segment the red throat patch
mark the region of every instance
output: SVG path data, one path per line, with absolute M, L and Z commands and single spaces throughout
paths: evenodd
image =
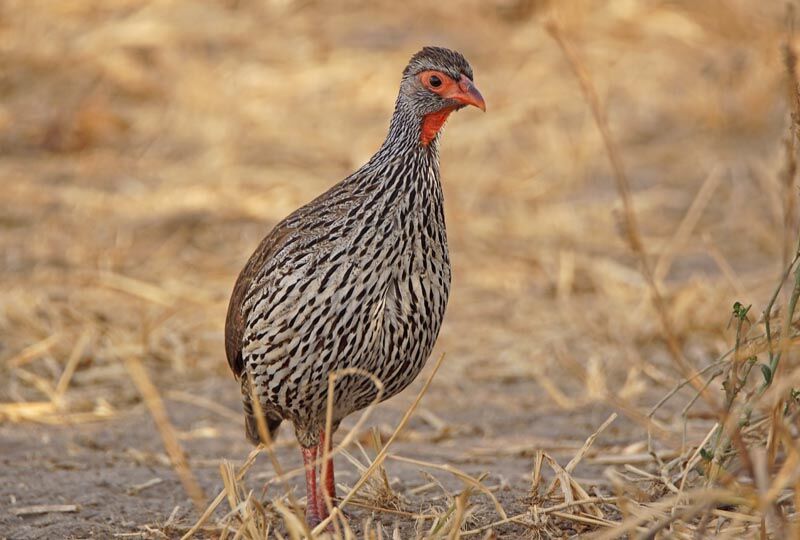
M 434 139 L 454 108 L 448 108 L 429 114 L 423 117 L 420 139 L 421 143 L 426 146 Z

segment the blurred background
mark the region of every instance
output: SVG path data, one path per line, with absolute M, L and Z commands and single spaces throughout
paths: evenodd
M 468 57 L 489 111 L 454 114 L 442 135 L 441 158 L 453 276 L 452 298 L 434 356 L 447 353 L 443 366 L 399 447 L 427 459 L 487 472 L 512 507 L 529 486 L 532 448 L 570 457 L 612 410 L 645 411 L 681 380 L 667 352 L 646 283 L 622 231 L 619 199 L 603 141 L 569 64 L 542 24 L 554 18 L 585 64 L 602 103 L 628 176 L 645 247 L 685 356 L 700 369 L 731 347 L 730 307 L 737 299 L 761 312 L 795 242 L 794 178 L 787 157 L 789 84 L 781 47 L 792 41 L 784 2 L 680 0 L 397 2 L 267 0 L 60 2 L 10 0 L 0 4 L 0 433 L 4 455 L 0 457 L 0 524 L 24 537 L 139 531 L 147 524 L 163 523 L 178 504 L 185 524 L 198 517 L 175 479 L 152 421 L 123 361 L 136 357 L 152 376 L 199 481 L 212 497 L 220 487 L 219 459 L 241 460 L 250 449 L 243 436 L 238 389 L 224 358 L 224 310 L 237 273 L 271 225 L 363 164 L 384 140 L 403 66 L 424 44 L 452 47 Z M 615 421 L 600 445 L 608 451 L 642 453 L 647 432 L 631 413 Z M 390 434 L 421 382 L 380 408 L 375 424 Z M 30 516 L 10 512 L 14 505 L 76 503 L 80 511 Z M 412 466 L 388 469 L 407 488 L 426 482 Z M 682 401 L 660 421 L 678 437 Z M 283 459 L 295 464 L 291 429 L 281 434 Z M 272 471 L 266 459 L 250 485 L 255 490 Z M 345 460 L 340 481 L 352 484 L 357 476 Z M 707 432 L 701 417 L 688 435 Z M 161 481 L 135 491 L 154 477 Z

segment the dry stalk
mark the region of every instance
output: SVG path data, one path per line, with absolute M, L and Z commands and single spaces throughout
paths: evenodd
M 766 453 L 759 447 L 748 448 L 740 433 L 741 429 L 750 422 L 752 411 L 756 403 L 774 383 L 782 366 L 780 359 L 786 355 L 793 338 L 793 321 L 800 293 L 800 267 L 796 267 L 800 254 L 800 232 L 797 237 L 794 255 L 782 275 L 763 313 L 763 318 L 766 334 L 768 363 L 760 365 L 764 380 L 756 391 L 745 397 L 739 413 L 735 415 L 734 404 L 745 387 L 751 370 L 758 360 L 756 355 L 742 355 L 741 350 L 744 323 L 749 309 L 738 303 L 734 306 L 734 315 L 737 320 L 734 360 L 728 370 L 728 378 L 725 384 L 725 405 L 712 447 L 712 456 L 709 472 L 709 480 L 714 482 L 723 470 L 726 453 L 732 441 L 736 447 L 739 455 L 761 494 L 760 510 L 774 530 L 782 530 L 786 528 L 783 518 L 779 516 L 775 500 L 783 485 L 782 475 L 770 476 L 769 471 L 775 460 L 777 449 L 775 434 L 782 429 L 784 402 L 783 394 L 774 399 L 770 417 Z M 800 133 L 800 117 L 797 113 L 800 102 L 800 87 L 797 83 L 796 56 L 792 47 L 793 25 L 793 12 L 790 8 L 788 15 L 789 29 L 786 48 L 786 66 L 791 90 L 790 105 L 792 109 L 790 139 L 787 145 L 786 184 L 785 196 L 793 201 L 785 203 L 784 230 L 794 221 L 795 196 L 793 186 L 796 169 L 796 158 L 797 138 Z M 791 272 L 794 271 L 794 282 L 789 297 L 778 344 L 774 346 L 771 325 L 772 309 Z M 789 251 L 784 251 L 784 261 L 789 260 Z M 791 455 L 786 463 L 792 462 Z M 772 480 L 772 488 L 767 487 Z
M 252 493 L 246 497 L 243 497 L 242 489 L 236 480 L 236 475 L 233 466 L 225 459 L 220 465 L 220 472 L 231 512 L 239 518 L 241 525 L 234 538 L 245 536 L 251 540 L 257 540 L 268 537 L 269 527 L 265 515 L 261 514 L 261 520 L 257 519 L 258 511 L 253 504 Z
M 655 283 L 661 283 L 668 274 L 678 248 L 689 240 L 691 233 L 697 225 L 703 213 L 724 177 L 722 169 L 718 167 L 713 167 L 698 191 L 671 239 L 667 243 L 657 260 L 653 271 Z
M 461 535 L 461 530 L 467 509 L 467 503 L 472 490 L 472 487 L 466 487 L 455 499 L 455 511 L 454 516 L 451 522 L 451 529 L 447 540 L 458 540 Z
M 251 379 L 248 379 L 250 386 L 251 401 L 257 424 L 257 429 L 263 448 L 267 453 L 277 477 L 277 481 L 283 483 L 285 492 L 288 494 L 290 503 L 296 514 L 301 515 L 300 507 L 288 485 L 286 477 L 274 451 L 272 439 L 266 424 L 266 417 L 264 413 L 258 393 Z M 304 519 L 299 519 L 303 526 L 303 532 L 310 537 L 310 531 Z
M 274 443 L 271 439 L 267 428 L 260 402 L 251 385 L 252 399 L 259 437 L 264 442 L 251 452 L 246 461 L 241 467 L 236 479 L 237 482 L 242 479 L 257 455 L 262 451 L 266 451 L 276 473 L 276 477 L 268 481 L 265 487 L 272 483 L 282 483 L 285 491 L 288 495 L 290 506 L 274 501 L 276 510 L 284 519 L 284 524 L 290 529 L 295 526 L 300 528 L 291 532 L 290 536 L 295 534 L 311 538 L 316 534 L 308 528 L 299 505 L 289 487 L 287 481 L 293 477 L 306 473 L 303 467 L 284 472 L 274 452 Z M 379 390 L 378 398 L 368 407 L 364 410 L 355 425 L 351 428 L 342 441 L 329 455 L 332 456 L 340 452 L 355 438 L 370 415 L 373 408 L 379 401 L 383 386 L 380 380 L 373 375 L 358 369 L 348 369 L 331 374 L 328 384 L 335 384 L 336 378 L 352 374 L 359 374 L 370 378 Z M 224 489 L 218 495 L 191 530 L 183 536 L 181 540 L 186 540 L 196 533 L 225 497 Z M 348 534 L 349 529 L 342 515 L 338 517 L 344 530 L 339 529 L 340 523 L 334 523 L 338 531 Z M 328 461 L 324 455 L 315 461 L 315 466 Z M 287 520 L 286 512 L 293 512 L 293 518 Z
M 396 455 L 390 454 L 386 456 L 393 460 L 405 463 L 412 464 L 422 467 L 440 470 L 451 474 L 455 476 L 471 487 L 477 489 L 486 495 L 491 500 L 495 507 L 497 514 L 504 520 L 507 516 L 502 506 L 492 492 L 477 479 L 448 464 L 442 465 Z
M 368 410 L 380 402 L 384 391 L 384 384 L 377 376 L 364 370 L 356 368 L 349 368 L 331 373 L 328 378 L 328 391 L 326 403 L 325 439 L 322 455 L 317 459 L 321 466 L 321 484 L 326 485 L 329 472 L 328 467 L 330 460 L 335 453 L 331 453 L 330 449 L 333 435 L 333 404 L 336 380 L 342 377 L 350 375 L 359 375 L 370 379 L 377 391 L 375 397 Z M 334 506 L 327 492 L 323 489 L 323 499 L 331 516 Z M 346 529 L 347 525 L 344 516 L 339 513 L 333 522 L 338 532 L 339 520 Z M 349 436 L 357 432 L 352 428 L 343 442 L 338 445 L 337 450 L 345 447 L 350 441 Z M 366 418 L 366 413 L 361 418 Z
M 46 353 L 59 343 L 63 336 L 61 333 L 54 333 L 46 338 L 26 347 L 16 355 L 7 360 L 7 365 L 11 368 L 20 367 Z
M 93 331 L 89 328 L 85 328 L 81 334 L 71 352 L 61 376 L 55 388 L 55 402 L 59 406 L 77 368 L 78 364 L 84 355 L 86 350 L 90 345 L 93 339 Z
M 359 504 L 363 506 L 382 508 L 391 508 L 399 511 L 407 506 L 408 501 L 401 495 L 392 489 L 388 477 L 385 467 L 382 465 L 364 486 L 359 497 L 351 500 L 351 504 Z M 345 450 L 341 451 L 342 455 L 361 473 L 365 472 L 372 461 L 362 446 L 356 441 L 358 447 L 366 461 L 366 465 Z M 376 455 L 380 450 L 381 444 L 379 443 L 374 446 Z M 373 437 L 378 429 L 372 429 Z
M 798 130 L 798 119 L 800 119 L 800 78 L 798 78 L 797 62 L 798 56 L 794 43 L 794 7 L 793 3 L 787 3 L 787 38 L 783 46 L 785 68 L 787 72 L 787 96 L 791 111 L 791 119 L 789 132 L 785 140 L 785 155 L 786 161 L 782 179 L 784 191 L 783 201 L 784 205 L 783 211 L 784 215 L 783 230 L 784 239 L 782 244 L 783 252 L 783 267 L 787 266 L 789 260 L 792 255 L 793 236 L 796 224 L 797 206 L 795 188 L 795 179 L 797 174 Z
M 169 419 L 166 409 L 157 389 L 151 380 L 140 360 L 129 356 L 125 361 L 125 366 L 133 381 L 140 393 L 152 417 L 161 436 L 165 449 L 178 476 L 187 494 L 191 499 L 198 512 L 202 511 L 206 503 L 206 496 L 193 473 L 178 439 L 175 429 Z
M 631 516 L 618 523 L 614 527 L 590 536 L 595 540 L 610 540 L 622 537 L 626 534 L 633 531 L 648 532 L 647 528 L 641 529 L 642 525 L 653 519 L 660 520 L 669 519 L 676 512 L 681 513 L 686 511 L 684 508 L 696 506 L 701 509 L 710 504 L 740 504 L 752 506 L 753 500 L 726 490 L 701 488 L 682 494 L 676 494 L 647 505 L 628 504 L 628 507 L 631 511 Z M 670 508 L 678 508 L 675 512 L 671 512 Z
M 389 448 L 404 428 L 408 422 L 424 396 L 443 362 L 445 355 L 441 354 L 420 391 L 415 399 L 407 410 L 396 428 L 388 440 L 365 473 L 363 474 L 340 504 L 332 509 L 331 514 L 328 518 L 324 520 L 314 529 L 313 533 L 317 534 L 325 529 L 330 521 L 338 516 L 344 507 L 357 493 L 360 488 L 365 484 L 367 480 L 381 464 L 387 456 Z M 349 444 L 348 437 L 355 432 L 352 430 L 345 439 Z M 344 442 L 339 446 L 345 446 Z
M 226 492 L 224 489 L 219 492 L 217 496 L 208 506 L 203 512 L 196 522 L 181 538 L 181 540 L 188 540 L 194 536 L 203 526 L 208 519 L 222 502 L 226 496 Z M 263 445 L 260 445 L 252 450 L 241 466 L 235 478 L 237 482 L 241 480 L 247 471 L 255 461 L 257 457 L 263 449 Z
M 599 99 L 588 71 L 572 45 L 565 37 L 557 22 L 552 19 L 546 23 L 545 28 L 559 46 L 578 81 L 585 99 L 591 111 L 597 127 L 601 134 L 614 175 L 617 191 L 623 205 L 626 236 L 631 250 L 640 262 L 640 270 L 648 286 L 662 329 L 665 340 L 673 360 L 681 372 L 703 395 L 710 404 L 714 403 L 712 396 L 707 392 L 703 392 L 700 383 L 695 376 L 696 370 L 686 359 L 680 346 L 669 315 L 667 305 L 658 287 L 646 253 L 639 229 L 630 190 L 630 184 L 619 152 L 611 134 L 605 109 Z
M 676 385 L 650 409 L 647 415 L 648 418 L 652 418 L 657 411 L 671 398 L 687 385 L 692 383 L 690 379 L 684 379 Z M 722 365 L 726 362 L 726 358 L 733 353 L 733 349 L 723 355 L 719 360 L 700 370 L 692 376 L 697 379 L 709 371 Z
M 38 505 L 14 508 L 9 509 L 10 513 L 16 516 L 25 516 L 52 513 L 73 513 L 79 511 L 79 506 L 74 504 L 56 504 L 52 505 Z
M 673 433 L 666 429 L 661 422 L 652 416 L 643 414 L 639 409 L 617 394 L 603 390 L 602 395 L 602 399 L 607 403 L 624 413 L 626 417 L 647 429 L 649 433 L 653 433 L 659 438 L 668 441 L 675 438 Z M 559 344 L 555 349 L 555 353 L 561 362 L 573 368 L 575 373 L 584 381 L 588 381 L 589 376 L 583 366 L 570 355 L 563 344 Z
M 597 438 L 611 423 L 615 421 L 618 416 L 616 413 L 612 413 L 601 425 L 598 429 L 589 436 L 582 447 L 564 468 L 566 472 L 571 474 L 579 463 L 586 455 Z

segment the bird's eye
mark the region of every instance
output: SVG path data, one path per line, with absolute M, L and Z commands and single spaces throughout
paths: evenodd
M 429 83 L 432 87 L 437 88 L 441 86 L 442 85 L 442 81 L 441 80 L 438 76 L 434 75 L 430 77 L 429 82 Z

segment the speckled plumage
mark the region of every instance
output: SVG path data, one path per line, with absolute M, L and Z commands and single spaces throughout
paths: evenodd
M 453 77 L 472 77 L 472 70 L 461 54 L 445 49 L 427 47 L 413 57 L 403 73 L 401 87 L 386 140 L 374 156 L 357 171 L 279 223 L 261 243 L 238 278 L 231 300 L 226 327 L 226 349 L 230 366 L 242 383 L 249 438 L 258 441 L 249 390 L 251 381 L 273 432 L 283 419 L 292 422 L 301 447 L 317 446 L 325 418 L 329 373 L 348 368 L 357 368 L 377 376 L 385 384 L 382 400 L 391 397 L 409 385 L 421 371 L 433 347 L 441 325 L 450 289 L 451 275 L 439 171 L 438 135 L 428 144 L 421 143 L 421 123 L 426 116 L 442 109 L 456 110 L 464 105 L 431 93 L 420 84 L 417 75 L 424 70 L 438 70 Z M 349 375 L 337 380 L 333 402 L 334 427 L 349 414 L 374 402 L 378 389 L 367 376 Z
M 253 381 L 263 408 L 293 422 L 302 446 L 316 445 L 325 415 L 328 373 L 354 366 L 374 374 L 385 383 L 384 399 L 392 396 L 409 384 L 422 368 L 441 326 L 450 286 L 450 270 L 436 151 L 417 152 L 411 147 L 400 153 L 393 147 L 379 153 L 367 165 L 322 196 L 290 215 L 268 236 L 270 255 L 250 282 L 242 307 L 247 316 L 242 342 L 243 373 Z M 337 381 L 334 403 L 334 423 L 374 401 L 377 387 L 366 377 L 351 375 Z

